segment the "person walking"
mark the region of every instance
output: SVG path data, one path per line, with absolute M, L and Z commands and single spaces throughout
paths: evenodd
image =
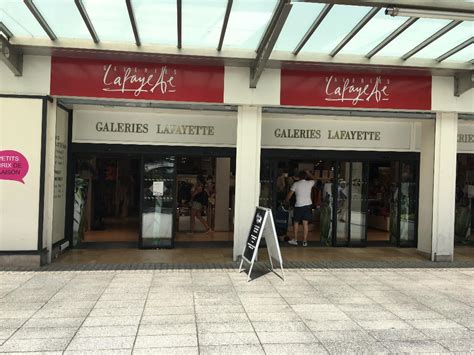
M 291 187 L 286 198 L 287 204 L 294 193 L 296 196 L 296 201 L 294 211 L 293 225 L 294 233 L 294 238 L 288 241 L 289 245 L 298 246 L 298 233 L 299 223 L 302 222 L 303 226 L 303 246 L 307 247 L 308 225 L 309 222 L 312 218 L 312 189 L 315 183 L 315 177 L 308 171 L 300 171 L 298 175 L 299 179 Z
M 191 210 L 190 219 L 191 229 L 191 233 L 194 233 L 195 229 L 195 219 L 197 218 L 202 224 L 205 228 L 207 233 L 212 233 L 213 231 L 207 222 L 202 216 L 202 212 L 204 208 L 208 206 L 208 199 L 209 197 L 207 192 L 202 184 L 198 183 L 192 195 L 191 202 Z

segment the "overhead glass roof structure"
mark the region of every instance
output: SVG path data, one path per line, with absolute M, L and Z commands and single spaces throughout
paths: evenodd
M 391 1 L 402 5 L 392 8 L 387 1 L 339 1 L 241 0 L 0 0 L 0 31 L 12 44 L 22 46 L 40 40 L 43 46 L 55 48 L 63 46 L 70 48 L 86 46 L 90 49 L 104 50 L 118 44 L 127 46 L 128 50 L 145 52 L 154 46 L 161 48 L 176 48 L 183 50 L 205 51 L 207 56 L 219 57 L 230 51 L 238 51 L 233 56 L 266 61 L 280 55 L 289 60 L 297 61 L 314 56 L 315 61 L 329 62 L 345 56 L 355 58 L 355 62 L 371 65 L 372 61 L 386 58 L 388 64 L 397 65 L 423 59 L 426 67 L 435 67 L 440 63 L 472 65 L 474 58 L 474 1 L 452 0 L 453 10 L 424 6 L 416 9 L 417 4 L 435 4 L 436 0 L 412 1 L 410 7 L 402 7 L 410 1 Z

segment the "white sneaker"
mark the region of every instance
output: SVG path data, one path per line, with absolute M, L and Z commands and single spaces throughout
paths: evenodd
M 308 245 L 308 244 L 305 240 L 302 244 L 303 247 L 307 247 Z
M 298 245 L 297 241 L 294 239 L 292 239 L 288 241 L 288 244 L 296 246 Z

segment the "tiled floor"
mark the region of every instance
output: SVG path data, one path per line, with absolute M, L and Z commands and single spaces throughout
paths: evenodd
M 72 271 L 0 272 L 0 352 L 42 352 L 54 354 L 96 352 L 118 354 L 142 353 L 163 354 L 278 354 L 439 352 L 474 353 L 474 269 L 451 269 L 297 269 L 285 270 L 285 282 L 272 273 L 267 273 L 247 283 L 245 274 L 232 270 L 213 269 L 203 270 Z

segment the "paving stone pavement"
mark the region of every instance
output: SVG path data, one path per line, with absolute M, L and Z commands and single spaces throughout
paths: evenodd
M 288 354 L 349 353 L 474 353 L 474 268 L 386 268 L 331 268 L 317 269 L 293 268 L 285 271 L 285 282 L 273 273 L 263 273 L 250 282 L 233 268 L 176 269 L 28 271 L 0 271 L 0 353 L 81 354 L 85 353 L 124 354 Z

